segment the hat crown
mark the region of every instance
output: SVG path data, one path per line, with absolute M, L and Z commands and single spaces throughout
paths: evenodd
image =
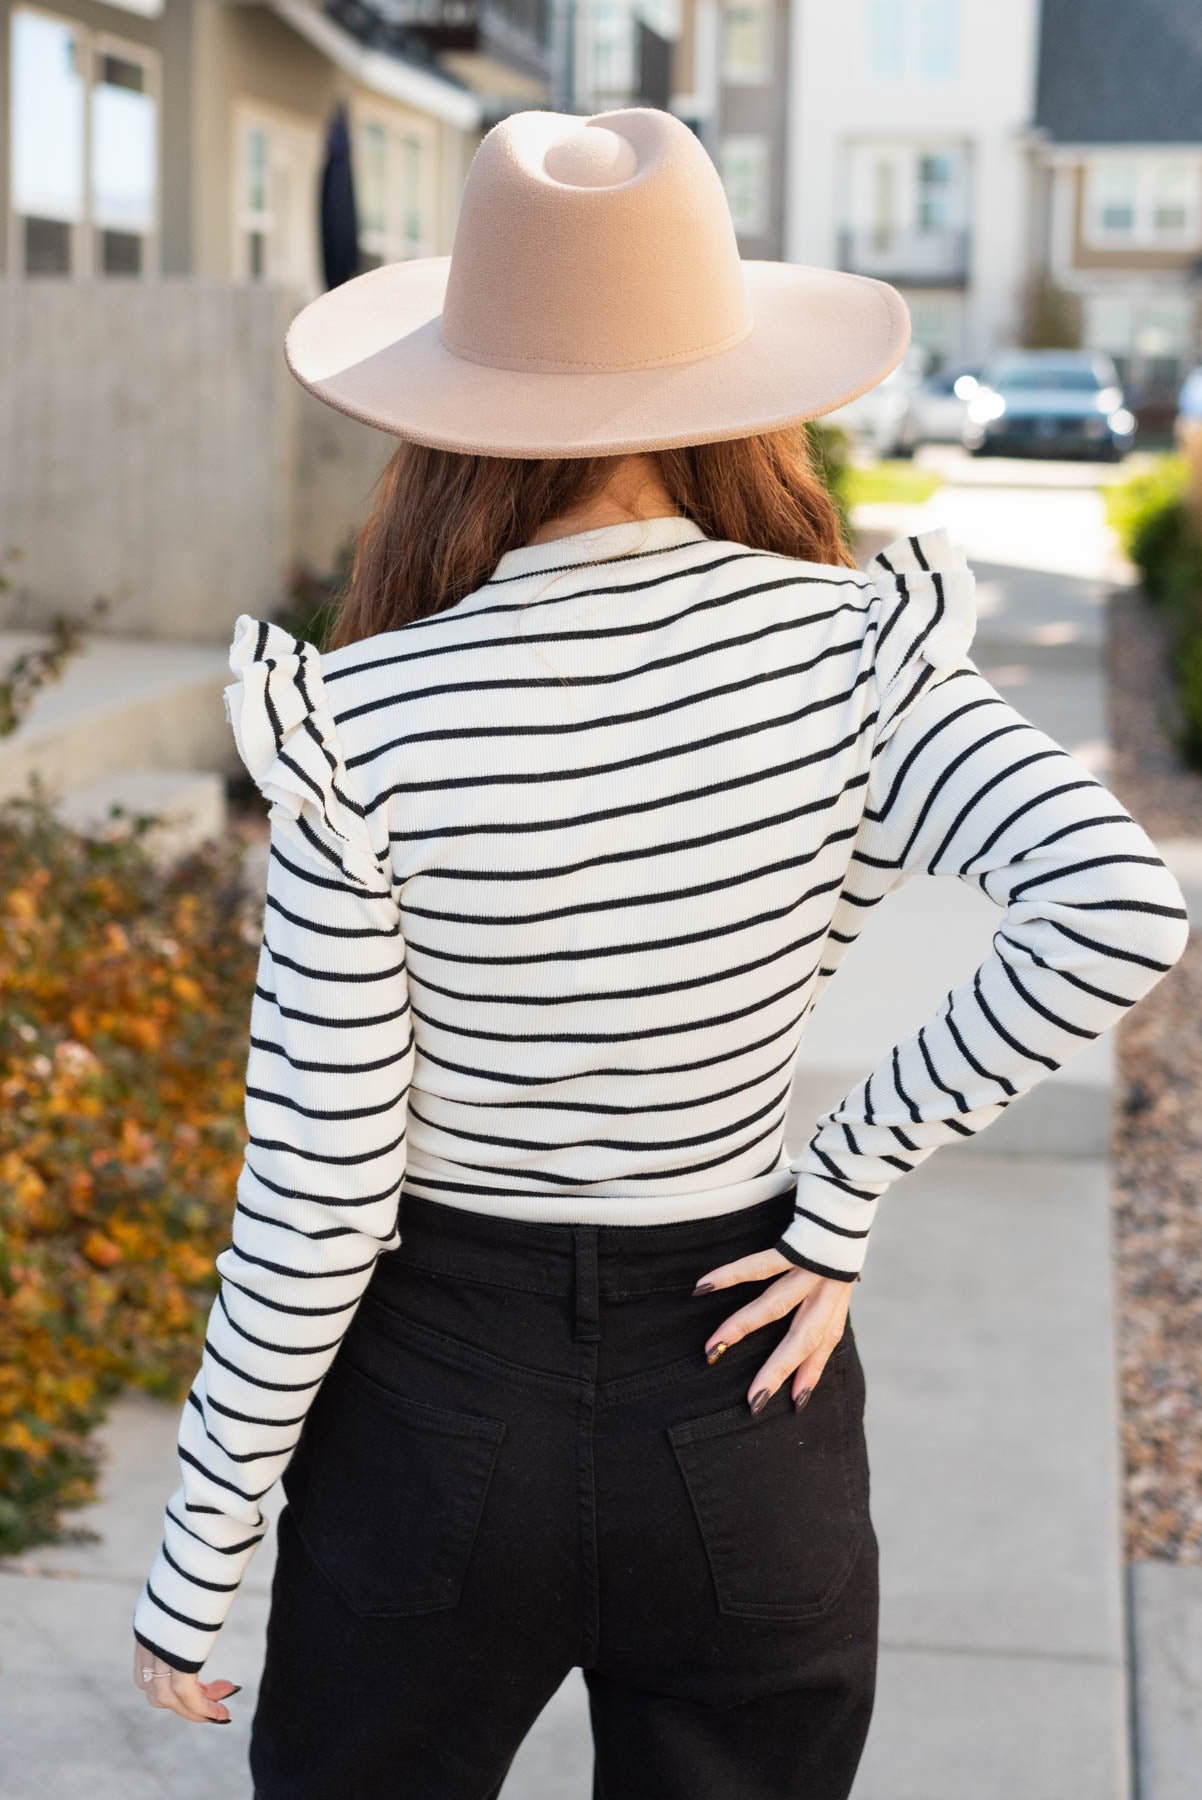
M 751 331 L 752 317 L 730 214 L 717 170 L 695 134 L 675 116 L 650 108 L 628 108 L 585 118 L 542 112 L 514 113 L 483 138 L 468 172 L 453 246 L 440 327 L 442 344 L 457 356 L 493 367 L 535 371 L 613 373 L 690 361 L 733 346 Z

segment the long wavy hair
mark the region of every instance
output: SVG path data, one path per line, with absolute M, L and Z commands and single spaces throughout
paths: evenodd
M 336 649 L 445 610 L 486 582 L 504 552 L 527 544 L 545 523 L 587 502 L 607 485 L 618 459 L 611 457 L 524 459 L 456 453 L 402 441 L 377 481 L 372 508 L 358 536 L 349 579 L 326 644 Z M 673 506 L 709 536 L 817 563 L 853 567 L 840 511 L 820 473 L 808 432 L 801 426 L 741 438 L 652 452 Z

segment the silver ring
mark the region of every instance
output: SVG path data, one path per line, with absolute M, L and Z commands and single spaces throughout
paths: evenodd
M 142 1670 L 142 1677 L 144 1682 L 148 1682 L 155 1679 L 169 1679 L 172 1671 L 156 1672 L 152 1670 Z

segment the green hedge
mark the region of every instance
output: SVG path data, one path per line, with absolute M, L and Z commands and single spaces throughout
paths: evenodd
M 1187 470 L 1182 458 L 1167 455 L 1145 472 L 1107 491 L 1107 512 L 1126 554 L 1139 570 L 1147 596 L 1163 613 L 1169 624 L 1172 669 L 1178 710 L 1178 742 L 1184 758 L 1195 767 L 1202 768 L 1202 531 L 1186 504 Z
M 852 538 L 849 445 L 848 437 L 842 428 L 822 420 L 808 422 L 805 428 L 815 469 L 831 495 L 839 515 L 845 540 L 850 543 Z

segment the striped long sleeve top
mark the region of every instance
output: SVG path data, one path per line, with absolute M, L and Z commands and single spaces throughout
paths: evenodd
M 168 1501 L 161 1548 L 134 1612 L 137 1638 L 179 1669 L 201 1668 L 266 1524 L 260 1505 L 284 1469 L 378 1258 L 401 1241 L 405 1191 L 464 1208 L 553 1221 L 652 1223 L 717 1214 L 792 1189 L 796 1212 L 776 1247 L 794 1264 L 847 1281 L 861 1269 L 879 1196 L 940 1145 L 970 1136 L 1124 1013 L 1180 956 L 1187 930 L 1181 893 L 1142 829 L 1086 768 L 1021 716 L 972 665 L 973 575 L 941 532 L 894 543 L 862 574 L 712 539 L 676 516 L 601 528 L 505 553 L 488 582 L 446 611 L 323 656 L 273 625 L 238 619 L 226 699 L 241 756 L 271 805 L 270 861 L 246 1083 L 247 1149 L 200 1368 L 181 1414 L 178 1488 Z M 873 906 L 918 868 L 978 885 L 1001 909 L 989 958 L 791 1151 L 783 1138 L 795 1056 L 809 1014 Z

